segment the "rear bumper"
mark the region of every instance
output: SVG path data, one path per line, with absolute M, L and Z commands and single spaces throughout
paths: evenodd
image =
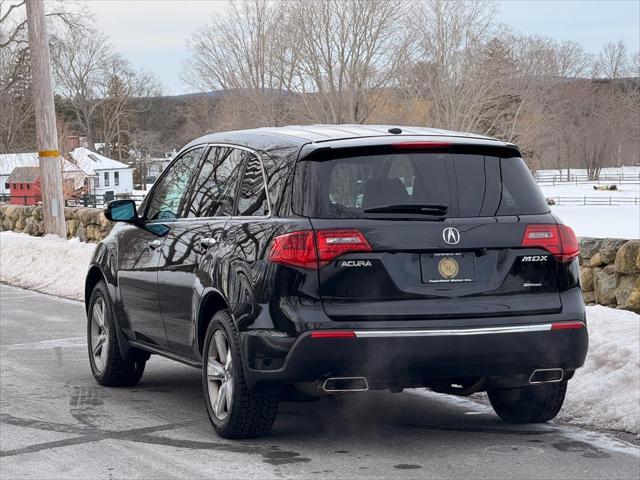
M 315 381 L 330 376 L 365 376 L 373 388 L 421 386 L 440 379 L 483 377 L 528 376 L 536 368 L 560 368 L 571 372 L 584 364 L 588 346 L 587 326 L 580 322 L 562 322 L 566 328 L 572 324 L 573 328 L 552 329 L 552 323 L 538 323 L 508 326 L 473 328 L 423 329 L 370 329 L 350 330 L 341 337 L 326 336 L 327 329 L 323 337 L 308 331 L 296 338 L 243 334 L 243 347 L 248 360 L 245 375 L 249 388 L 278 384 Z

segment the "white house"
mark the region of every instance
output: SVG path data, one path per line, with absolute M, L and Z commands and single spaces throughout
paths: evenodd
M 71 159 L 87 176 L 91 177 L 91 183 L 89 189 L 89 194 L 104 195 L 112 198 L 117 195 L 124 195 L 133 193 L 133 169 L 127 165 L 94 152 L 84 147 L 78 147 L 70 152 Z
M 38 157 L 36 152 L 29 152 L 25 153 L 20 153 L 0 154 L 0 195 L 9 195 L 9 190 L 6 184 L 7 180 L 14 168 L 19 167 L 39 167 L 39 162 Z M 71 182 L 74 190 L 83 188 L 85 184 L 86 174 L 77 166 L 65 159 L 61 157 L 61 169 L 64 182 Z

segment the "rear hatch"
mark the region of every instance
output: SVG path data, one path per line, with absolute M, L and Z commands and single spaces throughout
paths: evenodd
M 343 248 L 337 257 L 321 262 L 318 270 L 321 300 L 327 315 L 335 321 L 422 320 L 433 318 L 467 318 L 552 313 L 561 311 L 558 275 L 559 260 L 536 241 L 522 244 L 528 225 L 537 239 L 536 229 L 544 231 L 546 225 L 557 235 L 557 226 L 541 193 L 524 163 L 515 150 L 421 142 L 411 142 L 375 148 L 328 151 L 298 161 L 294 183 L 294 209 L 311 220 L 321 258 L 323 246 Z

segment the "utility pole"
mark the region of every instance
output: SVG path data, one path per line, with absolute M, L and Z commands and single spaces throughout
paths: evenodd
M 26 0 L 27 17 L 33 84 L 33 96 L 36 122 L 37 146 L 39 161 L 43 207 L 44 229 L 46 234 L 53 234 L 66 239 L 66 230 L 62 186 L 60 154 L 58 150 L 58 144 L 55 111 L 50 68 L 50 55 L 44 9 L 44 2 L 40 0 Z

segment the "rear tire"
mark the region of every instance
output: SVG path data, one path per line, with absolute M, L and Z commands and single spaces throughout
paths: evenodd
M 255 438 L 267 434 L 271 429 L 276 417 L 278 401 L 275 395 L 253 392 L 248 389 L 245 380 L 238 332 L 229 310 L 221 310 L 214 315 L 207 329 L 203 350 L 202 386 L 207 412 L 214 428 L 221 437 L 231 439 Z
M 488 391 L 488 397 L 495 412 L 503 420 L 509 423 L 542 423 L 553 419 L 559 412 L 563 404 L 567 387 L 567 381 L 551 383 L 540 385 L 520 387 L 521 388 Z
M 144 372 L 146 360 L 126 360 L 122 357 L 117 339 L 114 308 L 109 295 L 107 287 L 104 281 L 99 281 L 92 293 L 89 305 L 87 324 L 87 340 L 90 365 L 94 378 L 100 385 L 116 387 L 128 387 L 135 386 L 140 380 Z

